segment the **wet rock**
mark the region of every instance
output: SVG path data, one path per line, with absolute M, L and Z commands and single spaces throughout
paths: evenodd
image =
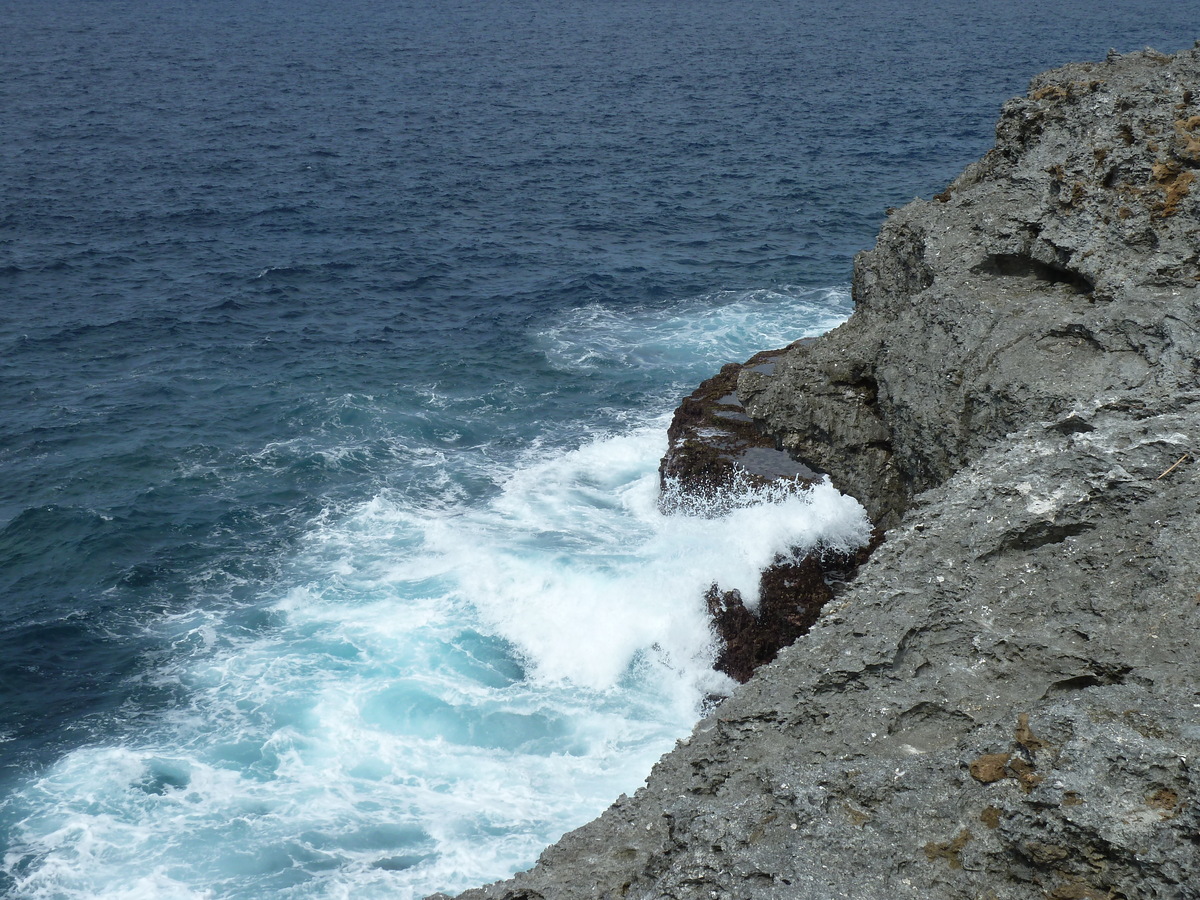
M 747 414 L 737 394 L 738 377 L 744 370 L 769 375 L 783 351 L 766 351 L 741 364 L 726 364 L 718 374 L 706 380 L 678 406 L 668 431 L 668 449 L 660 464 L 660 507 L 668 514 L 717 515 L 736 505 L 763 501 L 787 492 L 802 490 L 818 482 L 823 476 L 793 458 Z M 870 552 L 846 553 L 819 547 L 789 558 L 780 557 L 761 574 L 756 609 L 750 610 L 738 590 L 724 591 L 715 583 L 705 598 L 720 647 L 713 667 L 740 682 L 746 681 L 757 667 L 774 659 L 778 651 L 809 630 L 835 589 Z
M 721 591 L 715 583 L 705 596 L 708 611 L 721 646 L 713 667 L 741 683 L 746 682 L 758 667 L 774 660 L 780 650 L 792 644 L 815 624 L 822 609 L 883 538 L 878 532 L 871 544 L 852 553 L 819 548 L 796 558 L 780 557 L 760 575 L 757 609 L 750 610 L 738 590 Z
M 733 504 L 749 502 L 756 488 L 785 484 L 796 491 L 819 481 L 822 475 L 794 459 L 748 415 L 737 394 L 737 380 L 742 371 L 773 372 L 775 358 L 784 351 L 768 351 L 756 355 L 744 364 L 729 363 L 681 402 L 668 429 L 668 449 L 660 464 L 661 505 L 665 512 L 720 513 Z

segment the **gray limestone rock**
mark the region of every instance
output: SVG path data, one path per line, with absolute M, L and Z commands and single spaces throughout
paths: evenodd
M 849 321 L 823 338 L 782 354 L 772 375 L 747 370 L 739 379 L 738 394 L 747 412 L 787 449 L 862 501 L 881 524 L 893 526 L 916 494 L 939 483 L 1005 435 L 1031 421 L 1060 419 L 1093 398 L 1123 396 L 1135 404 L 1197 385 L 1196 338 L 1200 240 L 1200 194 L 1190 189 L 1200 160 L 1200 55 L 1194 49 L 1169 58 L 1148 51 L 1095 64 L 1071 65 L 1036 77 L 1027 97 L 1006 104 L 997 131 L 997 146 L 932 201 L 917 200 L 889 216 L 874 248 L 857 257 L 853 285 L 856 311 Z
M 535 868 L 463 898 L 799 898 L 805 900 L 1200 898 L 1200 390 L 1199 208 L 1190 186 L 1200 159 L 1200 50 L 1169 57 L 1148 52 L 1060 69 L 1035 78 L 1028 97 L 1006 105 L 994 149 L 932 202 L 917 201 L 891 215 L 874 247 L 855 263 L 856 312 L 841 329 L 781 354 L 772 373 L 742 370 L 736 392 L 746 411 L 798 459 L 832 475 L 892 530 L 852 583 L 826 607 L 815 627 L 731 695 L 655 767 L 643 788 L 547 850 Z

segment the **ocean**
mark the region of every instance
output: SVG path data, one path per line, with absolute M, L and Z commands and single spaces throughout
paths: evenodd
M 862 508 L 830 485 L 690 517 L 659 512 L 657 468 L 677 401 L 724 363 L 832 328 L 849 314 L 852 254 L 871 245 L 887 208 L 935 193 L 989 147 L 999 106 L 1045 67 L 1150 46 L 1168 52 L 1192 45 L 1200 0 L 823 2 L 812 0 L 425 0 L 6 0 L 0 7 L 0 851 L 0 895 L 12 898 L 158 900 L 209 898 L 414 898 L 495 880 L 532 864 L 543 847 L 635 788 L 729 682 L 714 671 L 702 594 L 712 583 L 753 595 L 759 569 L 790 548 L 862 541 Z

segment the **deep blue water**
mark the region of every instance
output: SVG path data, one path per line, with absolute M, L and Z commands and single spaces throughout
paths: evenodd
M 639 784 L 655 758 L 688 730 L 704 695 L 725 685 L 709 671 L 699 592 L 711 580 L 748 587 L 775 547 L 854 535 L 857 511 L 833 493 L 738 511 L 739 521 L 663 519 L 654 505 L 654 473 L 673 403 L 724 362 L 828 328 L 848 314 L 851 255 L 871 244 L 886 207 L 934 193 L 988 147 L 999 106 L 1048 66 L 1151 45 L 1168 52 L 1192 45 L 1200 1 L 1085 3 L 517 0 L 505 4 L 368 0 L 6 0 L 0 7 L 0 851 L 0 892 L 15 897 L 410 897 L 493 879 L 530 864 L 542 846 Z

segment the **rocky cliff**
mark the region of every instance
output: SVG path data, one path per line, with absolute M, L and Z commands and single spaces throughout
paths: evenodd
M 758 671 L 656 766 L 643 788 L 546 851 L 535 869 L 463 898 L 992 898 L 1200 898 L 1200 446 L 1200 188 L 1200 49 L 1168 57 L 1150 51 L 1047 72 L 1002 111 L 995 148 L 935 198 L 892 211 L 874 247 L 855 261 L 855 314 L 835 332 L 737 370 L 733 402 L 770 446 L 860 498 L 888 536 L 807 634 Z

